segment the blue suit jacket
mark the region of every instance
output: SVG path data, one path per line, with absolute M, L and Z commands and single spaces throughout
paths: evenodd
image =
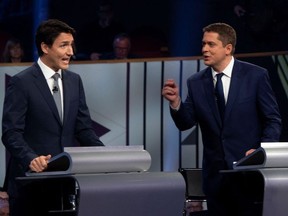
M 170 110 L 175 123 L 180 130 L 186 130 L 199 123 L 202 133 L 204 149 L 203 156 L 203 186 L 206 194 L 214 190 L 217 183 L 220 181 L 219 170 L 231 169 L 234 162 L 244 157 L 247 150 L 260 147 L 260 142 L 268 142 L 279 141 L 281 130 L 281 118 L 279 113 L 278 106 L 271 87 L 267 70 L 263 68 L 248 63 L 235 60 L 233 69 L 228 98 L 226 105 L 223 123 L 222 122 L 216 106 L 212 73 L 209 67 L 193 75 L 187 80 L 188 90 L 188 95 L 185 101 L 177 112 Z
M 10 180 L 17 176 L 23 176 L 31 161 L 37 156 L 50 154 L 54 156 L 64 151 L 62 147 L 75 145 L 75 137 L 81 145 L 92 146 L 103 145 L 95 133 L 92 128 L 90 115 L 86 103 L 84 91 L 81 79 L 79 75 L 70 71 L 63 71 L 62 76 L 64 95 L 64 114 L 63 125 L 60 119 L 56 105 L 46 80 L 38 64 L 35 64 L 11 78 L 6 92 L 3 111 L 2 128 L 2 139 L 3 143 L 11 155 L 11 161 L 8 176 Z

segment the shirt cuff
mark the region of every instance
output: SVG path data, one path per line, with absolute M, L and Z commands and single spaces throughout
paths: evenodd
M 176 112 L 177 111 L 180 109 L 181 102 L 181 98 L 179 97 L 178 105 L 176 107 L 172 107 L 170 103 L 170 108 L 174 111 Z

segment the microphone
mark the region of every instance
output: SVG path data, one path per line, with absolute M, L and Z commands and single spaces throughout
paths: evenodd
M 58 92 L 58 87 L 56 86 L 54 86 L 52 90 L 53 94 L 54 93 Z

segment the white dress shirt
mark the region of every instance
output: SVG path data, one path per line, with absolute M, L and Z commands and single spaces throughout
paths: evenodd
M 232 74 L 232 71 L 234 63 L 234 58 L 233 56 L 230 62 L 227 66 L 223 71 L 224 74 L 221 79 L 222 80 L 224 95 L 225 99 L 225 103 L 227 102 L 229 91 Z M 212 73 L 214 85 L 215 87 L 217 79 L 216 75 L 218 73 L 212 69 Z
M 37 62 L 39 65 L 45 78 L 50 89 L 52 95 L 53 95 L 53 91 L 52 90 L 54 86 L 53 87 L 54 81 L 55 80 L 51 77 L 55 74 L 55 71 L 53 70 L 42 62 L 40 58 L 39 57 Z M 62 76 L 62 72 L 60 68 L 57 72 L 58 73 L 60 74 L 60 78 L 58 80 L 59 89 L 61 98 L 61 102 L 62 114 L 64 109 L 63 97 L 63 93 Z

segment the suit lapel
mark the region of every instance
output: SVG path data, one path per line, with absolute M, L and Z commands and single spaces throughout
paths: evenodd
M 62 76 L 63 90 L 64 91 L 63 96 L 64 109 L 63 118 L 63 125 L 68 115 L 69 111 L 69 103 L 71 96 L 71 91 L 73 90 L 73 86 L 69 78 L 69 74 L 63 70 L 62 72 Z
M 240 65 L 239 61 L 235 60 L 235 61 L 232 72 L 232 76 L 230 86 L 227 103 L 226 104 L 224 122 L 226 118 L 227 119 L 230 114 L 234 103 L 237 97 L 240 92 L 239 90 L 242 83 L 243 83 L 243 80 L 245 73 L 244 71 L 242 74 L 241 69 L 241 63 Z
M 35 79 L 34 82 L 38 89 L 41 93 L 43 96 L 44 100 L 45 100 L 52 111 L 55 117 L 59 122 L 61 124 L 62 124 L 59 116 L 57 108 L 55 102 L 48 85 L 46 80 L 40 68 L 36 63 L 35 66 L 35 70 L 33 71 L 33 75 Z

